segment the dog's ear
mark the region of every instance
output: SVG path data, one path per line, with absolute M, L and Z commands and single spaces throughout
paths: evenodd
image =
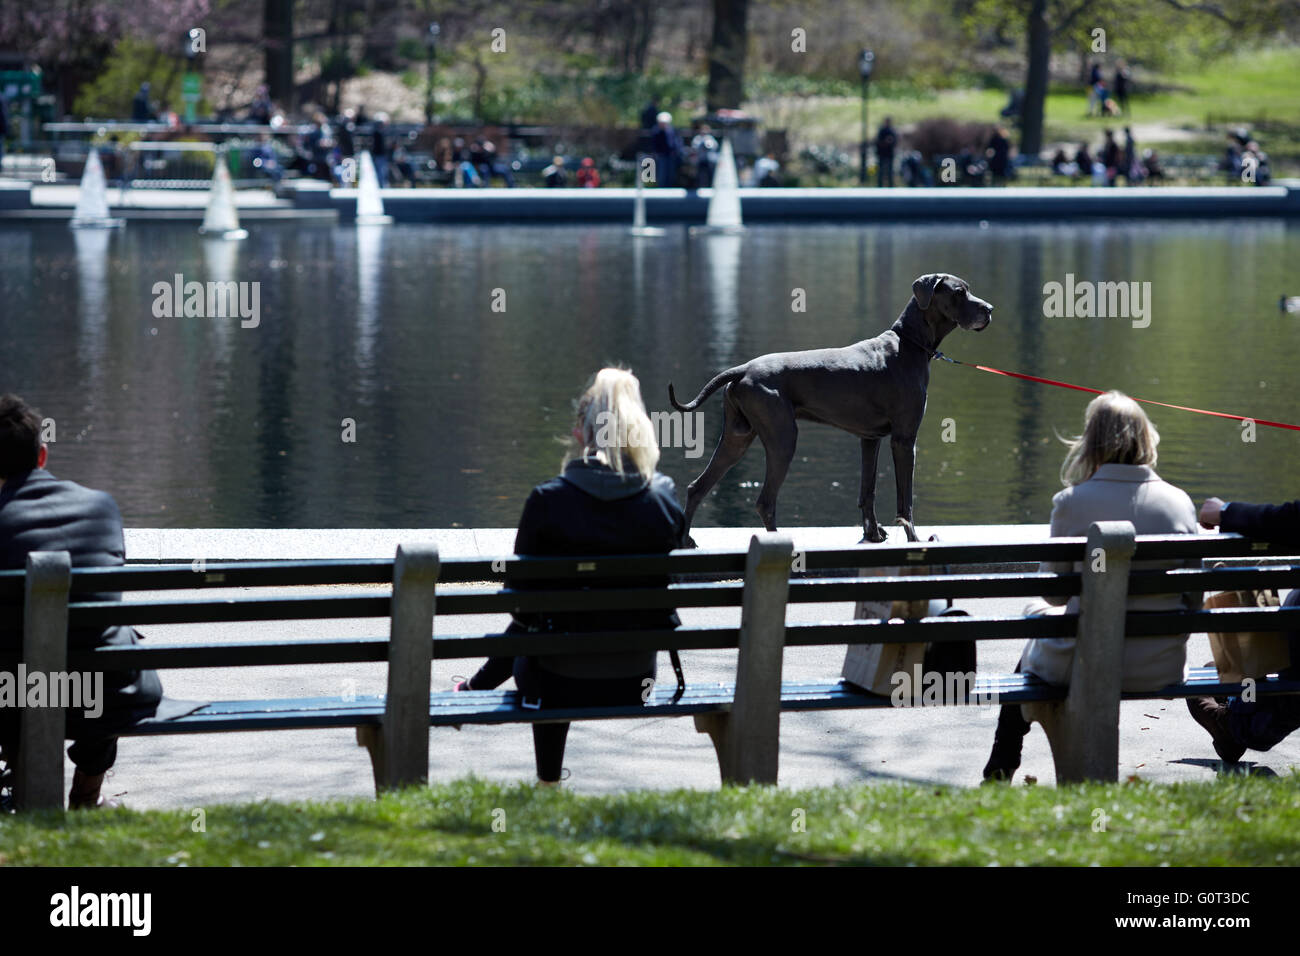
M 913 284 L 913 295 L 920 309 L 924 311 L 928 309 L 934 292 L 938 286 L 945 278 L 945 274 L 929 274 L 919 277 Z

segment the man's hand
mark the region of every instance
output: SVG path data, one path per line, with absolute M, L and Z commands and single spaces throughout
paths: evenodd
M 1219 526 L 1221 512 L 1224 502 L 1216 497 L 1210 497 L 1202 504 L 1199 514 L 1199 522 L 1202 527 L 1212 530 Z

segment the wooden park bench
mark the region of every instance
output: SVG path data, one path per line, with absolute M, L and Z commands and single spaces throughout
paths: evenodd
M 1134 570 L 1132 561 L 1273 560 L 1283 551 L 1233 535 L 1135 537 L 1128 523 L 1099 523 L 1088 537 L 1008 544 L 929 543 L 798 552 L 781 533 L 754 535 L 747 551 L 684 551 L 648 556 L 440 560 L 435 546 L 399 546 L 395 560 L 250 562 L 177 567 L 71 568 L 64 552 L 32 553 L 25 571 L 0 571 L 0 631 L 22 628 L 22 651 L 0 651 L 0 667 L 12 669 L 20 658 L 31 673 L 387 662 L 387 694 L 207 702 L 178 717 L 148 719 L 123 735 L 180 734 L 351 726 L 371 754 L 377 791 L 428 781 L 430 726 L 691 716 L 716 746 L 723 782 L 777 782 L 781 712 L 881 708 L 894 703 L 829 676 L 818 683 L 782 681 L 783 649 L 796 646 L 1075 637 L 1080 641 L 1069 690 L 1023 674 L 979 674 L 970 699 L 1038 705 L 1052 744 L 1059 782 L 1117 779 L 1120 699 L 1240 693 L 1241 685 L 1221 683 L 1213 668 L 1192 668 L 1188 681 L 1143 694 L 1120 694 L 1123 640 L 1188 632 L 1300 630 L 1300 609 L 1126 612 L 1126 595 L 1300 585 L 1300 565 L 1285 564 L 1163 571 Z M 475 657 L 568 654 L 606 650 L 615 642 L 621 649 L 739 649 L 735 681 L 653 688 L 643 705 L 539 710 L 525 706 L 516 691 L 431 692 L 432 661 Z M 438 618 L 525 612 L 662 608 L 739 607 L 740 625 L 633 631 L 507 634 L 483 629 L 444 634 Z M 840 620 L 785 625 L 790 603 L 1068 596 L 1082 598 L 1079 615 Z M 21 807 L 62 807 L 64 712 L 46 708 L 24 710 L 14 796 Z M 284 621 L 283 636 L 226 642 L 68 650 L 68 628 Z M 300 621 L 389 618 L 388 635 L 342 638 L 304 637 Z M 1300 692 L 1300 683 L 1269 677 L 1256 685 L 1258 695 Z M 285 596 L 272 590 L 320 585 L 378 586 Z M 1082 572 L 1051 573 L 1032 570 L 1042 561 L 1082 561 Z M 892 577 L 864 576 L 863 569 L 894 567 L 930 572 Z M 176 591 L 198 591 L 198 596 L 166 597 Z M 668 575 L 671 585 L 644 585 Z

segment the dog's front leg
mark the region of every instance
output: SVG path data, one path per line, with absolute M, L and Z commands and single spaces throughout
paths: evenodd
M 862 465 L 859 504 L 862 514 L 863 536 L 861 543 L 879 543 L 886 540 L 886 533 L 878 524 L 874 510 L 878 454 L 881 438 L 861 439 Z
M 913 523 L 913 484 L 916 435 L 905 436 L 893 435 L 891 439 L 891 447 L 895 469 L 897 496 L 897 517 L 905 519 L 908 523 Z

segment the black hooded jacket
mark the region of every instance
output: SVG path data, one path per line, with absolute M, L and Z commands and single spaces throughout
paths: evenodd
M 530 556 L 661 554 L 680 547 L 686 522 L 671 478 L 656 472 L 649 482 L 634 470 L 621 475 L 600 461 L 576 459 L 569 462 L 562 475 L 536 486 L 527 499 L 517 532 L 515 553 Z M 515 615 L 516 626 L 538 631 L 674 628 L 681 624 L 674 609 L 633 611 L 567 612 Z M 597 655 L 540 656 L 536 660 L 542 668 L 565 676 L 583 678 L 654 676 L 656 654 L 652 651 L 613 651 Z M 635 587 L 667 586 L 667 576 L 621 580 L 620 586 Z M 550 581 L 507 581 L 515 588 L 545 588 Z

